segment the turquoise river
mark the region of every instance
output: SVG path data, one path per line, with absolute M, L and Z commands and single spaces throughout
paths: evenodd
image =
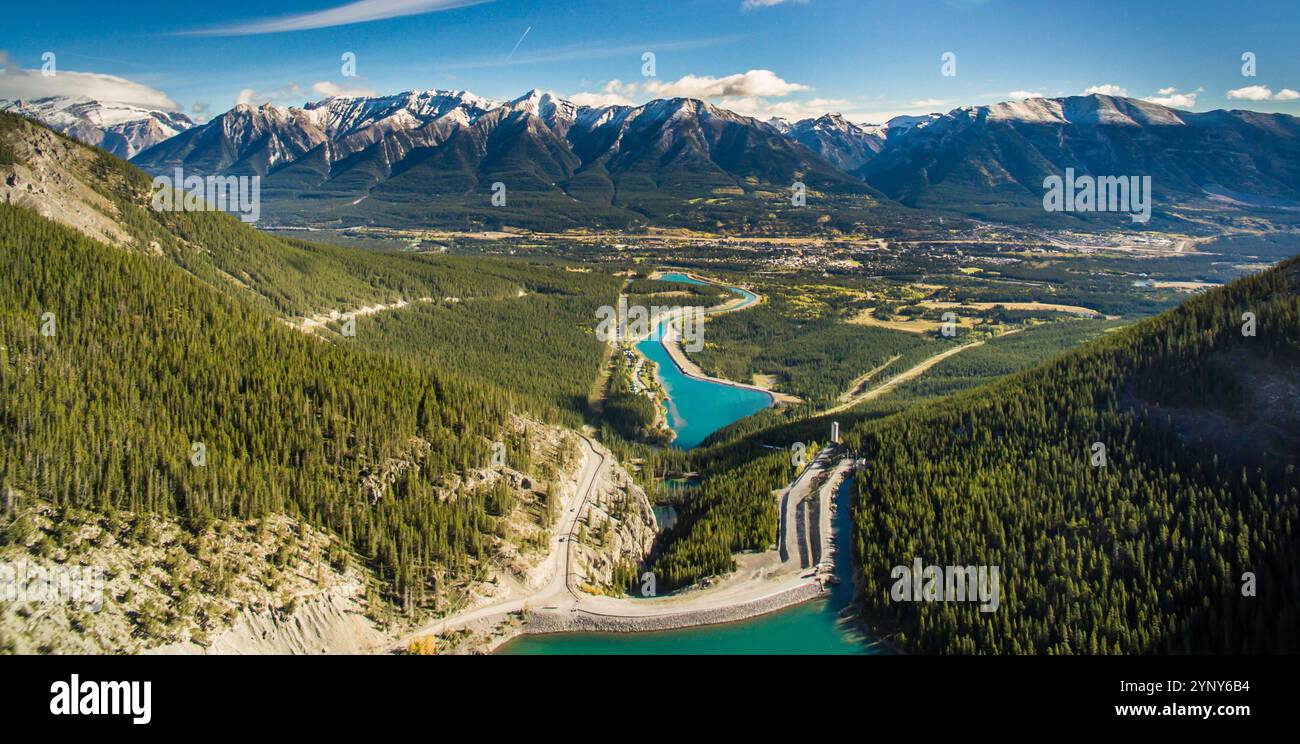
M 575 633 L 523 636 L 502 647 L 497 653 L 545 655 L 564 654 L 777 654 L 800 653 L 841 654 L 877 653 L 883 649 L 839 616 L 852 600 L 852 569 L 847 537 L 852 529 L 849 504 L 852 490 L 851 478 L 838 489 L 834 528 L 841 549 L 836 552 L 835 573 L 840 580 L 827 597 L 740 622 L 653 633 Z M 638 350 L 657 365 L 669 400 L 666 404 L 669 423 L 677 434 L 675 447 L 694 448 L 716 430 L 772 405 L 772 397 L 760 391 L 686 377 L 675 365 L 657 336 L 639 343 Z M 737 310 L 758 300 L 754 294 L 739 288 L 730 290 L 746 298 Z M 664 280 L 703 284 L 683 274 L 662 274 Z

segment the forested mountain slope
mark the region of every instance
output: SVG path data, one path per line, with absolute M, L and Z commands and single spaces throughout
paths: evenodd
M 1033 371 L 894 416 L 861 424 L 847 439 L 865 458 L 855 512 L 854 550 L 864 575 L 865 618 L 909 650 L 920 652 L 1025 653 L 1293 652 L 1300 648 L 1300 572 L 1296 542 L 1300 516 L 1300 481 L 1296 471 L 1300 423 L 1300 258 L 1191 299 L 1178 308 L 1110 335 Z M 1001 606 L 990 614 L 967 602 L 912 602 L 891 600 L 892 569 L 920 558 L 925 565 L 999 565 Z M 1254 314 L 1254 335 L 1246 335 L 1245 313 Z M 1104 466 L 1095 456 L 1104 445 Z
M 286 512 L 326 525 L 378 562 L 402 590 L 435 561 L 452 563 L 479 553 L 487 526 L 483 500 L 442 501 L 428 497 L 440 474 L 487 464 L 489 442 L 500 437 L 507 411 L 506 394 L 428 368 L 325 344 L 288 328 L 248 304 L 224 296 L 167 263 L 100 244 L 21 208 L 0 205 L 0 419 L 6 432 L 0 454 L 4 486 L 54 504 L 179 515 L 195 520 Z M 365 492 L 363 480 L 395 468 L 394 459 L 411 464 L 383 494 Z M 192 464 L 194 444 L 204 445 L 206 465 Z
M 172 263 L 221 292 L 274 314 L 298 327 L 311 328 L 337 342 L 355 342 L 377 352 L 418 356 L 439 368 L 483 380 L 526 396 L 531 414 L 553 420 L 556 412 L 569 424 L 585 414 L 587 390 L 597 378 L 604 346 L 591 332 L 594 308 L 615 301 L 621 280 L 604 272 L 574 272 L 552 264 L 345 247 L 285 238 L 260 232 L 226 214 L 207 211 L 162 211 L 151 208 L 152 180 L 137 168 L 17 116 L 0 112 L 0 156 L 0 197 L 126 249 Z M 383 306 L 385 312 L 358 320 L 355 336 L 345 338 L 336 333 L 345 314 Z M 481 343 L 488 338 L 508 339 L 511 343 Z
M 286 324 L 287 316 L 428 296 L 449 309 L 539 295 L 551 302 L 617 292 L 618 279 L 500 261 L 386 253 L 291 241 L 264 235 L 224 214 L 155 212 L 147 207 L 148 181 L 136 168 L 16 117 L 0 116 L 0 175 L 13 175 L 11 186 L 40 198 L 0 207 L 0 552 L 75 565 L 87 542 L 84 529 L 33 528 L 71 513 L 93 533 L 96 521 L 179 526 L 190 536 L 167 546 L 167 552 L 199 550 L 175 565 L 207 564 L 205 535 L 281 515 L 331 543 L 329 560 L 364 567 L 374 605 L 410 612 L 446 610 L 472 582 L 489 579 L 502 561 L 519 561 L 544 549 L 559 495 L 547 486 L 566 483 L 579 455 L 574 437 L 535 421 L 555 408 L 545 400 L 493 384 L 463 365 L 443 364 L 378 343 L 349 343 L 325 330 L 309 335 Z M 136 618 L 130 645 L 115 637 L 89 647 L 120 650 L 187 637 L 176 628 L 213 628 L 193 618 L 195 590 L 207 601 L 225 591 L 207 581 L 196 587 L 173 571 L 164 582 L 173 607 Z M 95 545 L 126 539 L 119 530 L 103 528 Z M 154 635 L 159 614 L 186 620 Z M 493 461 L 495 442 L 505 444 L 506 464 Z M 460 312 L 463 324 L 481 322 L 473 312 Z M 224 575 L 211 565 L 198 575 Z
M 142 171 L 102 151 L 95 150 L 13 114 L 0 112 L 0 167 L 12 171 L 0 186 L 0 199 L 24 206 L 91 236 L 139 252 L 168 259 L 219 290 L 252 298 L 269 310 L 285 316 L 308 316 L 332 310 L 343 312 L 374 304 L 423 298 L 513 297 L 526 289 L 524 279 L 534 272 L 463 259 L 351 249 L 277 237 L 256 231 L 225 213 L 209 211 L 161 211 L 150 208 L 154 190 L 149 177 Z

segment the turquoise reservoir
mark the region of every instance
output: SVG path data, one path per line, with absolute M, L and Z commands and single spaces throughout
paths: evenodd
M 762 410 L 772 404 L 772 396 L 760 391 L 691 378 L 681 372 L 661 342 L 664 330 L 661 324 L 654 336 L 636 345 L 641 354 L 658 365 L 658 372 L 669 397 L 665 404 L 669 426 L 677 433 L 673 445 L 683 449 L 689 449 L 697 446 L 711 434 L 733 422 Z M 682 274 L 670 273 L 662 275 L 662 280 L 701 284 L 706 284 Z M 757 300 L 757 296 L 739 287 L 730 290 L 746 298 L 739 307 L 746 307 Z
M 502 647 L 497 653 L 541 655 L 583 654 L 588 655 L 637 654 L 875 654 L 887 651 L 838 615 L 852 602 L 852 571 L 848 545 L 851 526 L 849 506 L 854 490 L 851 477 L 842 484 L 836 498 L 838 508 L 833 523 L 839 549 L 836 554 L 835 573 L 841 583 L 833 586 L 827 599 L 813 601 L 740 622 L 652 633 L 574 633 L 522 636 Z
M 852 602 L 853 586 L 850 546 L 853 481 L 850 477 L 838 489 L 833 526 L 837 547 L 834 572 L 840 583 L 833 586 L 827 597 L 740 622 L 652 633 L 574 633 L 522 636 L 503 646 L 497 653 L 529 655 L 704 654 L 863 654 L 882 653 L 886 650 L 839 615 Z M 696 446 L 715 430 L 769 406 L 773 400 L 766 393 L 688 378 L 680 372 L 659 341 L 647 340 L 637 346 L 641 353 L 657 363 L 671 402 L 668 407 L 669 423 L 678 434 L 675 445 L 686 449 Z M 663 280 L 705 284 L 682 274 L 663 274 Z M 757 300 L 755 294 L 733 287 L 732 291 L 748 298 L 742 307 Z

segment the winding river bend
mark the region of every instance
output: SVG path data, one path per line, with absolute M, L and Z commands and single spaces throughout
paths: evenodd
M 832 526 L 842 549 L 836 551 L 834 574 L 841 580 L 829 591 L 829 596 L 762 616 L 734 623 L 651 633 L 573 633 L 521 636 L 497 651 L 506 654 L 783 654 L 796 653 L 851 654 L 878 653 L 884 650 L 838 616 L 852 602 L 853 580 L 848 536 L 851 531 L 850 502 L 854 481 L 846 479 L 836 494 L 837 509 Z M 677 433 L 675 447 L 694 448 L 716 430 L 772 405 L 772 397 L 764 392 L 687 377 L 676 365 L 659 339 L 664 336 L 661 332 L 638 345 L 638 351 L 657 364 L 669 400 L 666 404 L 669 423 Z M 661 276 L 664 280 L 704 284 L 686 275 L 669 273 Z M 747 298 L 736 310 L 756 302 L 757 296 L 738 287 L 730 290 Z
M 662 323 L 653 335 L 637 345 L 638 352 L 658 366 L 659 375 L 668 396 L 665 406 L 669 426 L 677 433 L 673 445 L 683 449 L 696 447 L 711 434 L 731 423 L 769 407 L 773 402 L 772 395 L 756 390 L 730 386 L 687 376 L 679 369 L 662 342 L 666 331 Z M 750 306 L 758 300 L 758 296 L 739 287 L 730 290 L 746 299 L 732 310 Z M 660 276 L 662 280 L 704 285 L 705 283 L 683 274 L 667 273 Z

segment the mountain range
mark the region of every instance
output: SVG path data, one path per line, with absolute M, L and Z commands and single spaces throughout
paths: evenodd
M 778 118 L 769 119 L 768 123 L 783 134 L 814 151 L 842 170 L 851 172 L 860 168 L 884 149 L 889 128 L 888 124 L 881 126 L 859 125 L 849 121 L 837 113 L 830 113 L 817 118 L 791 122 Z
M 1019 207 L 1042 215 L 1043 179 L 1069 169 L 1096 176 L 1151 176 L 1156 203 L 1166 205 L 1212 199 L 1221 206 L 1231 203 L 1253 207 L 1300 207 L 1300 119 L 1290 115 L 1221 110 L 1199 113 L 1178 110 L 1141 100 L 1099 95 L 1051 99 L 1037 98 L 985 106 L 957 108 L 898 138 L 891 138 L 888 146 L 854 173 L 883 193 L 910 206 L 941 208 L 956 205 L 967 214 L 995 213 L 1002 209 Z
M 29 100 L 12 100 L 0 99 L 0 111 L 9 111 L 38 121 L 61 133 L 71 136 L 82 142 L 99 147 L 123 159 L 129 159 L 141 151 L 170 138 L 195 126 L 195 122 L 183 113 L 149 109 L 132 104 L 101 101 L 93 99 L 55 96 Z
M 239 105 L 201 125 L 165 112 L 133 112 L 51 99 L 19 105 L 16 110 L 118 154 L 139 149 L 130 159 L 148 172 L 262 176 L 264 213 L 274 224 L 415 226 L 433 224 L 551 228 L 661 224 L 758 229 L 777 224 L 853 229 L 893 203 L 984 218 L 1081 223 L 1117 215 L 1049 215 L 1042 208 L 1044 178 L 1067 171 L 1100 176 L 1150 175 L 1159 219 L 1179 220 L 1173 205 L 1291 210 L 1300 207 L 1300 118 L 1238 110 L 1191 113 L 1136 99 L 1099 95 L 1026 99 L 863 125 L 834 114 L 797 121 L 752 119 L 692 98 L 658 99 L 639 106 L 581 106 L 535 89 L 511 101 L 493 101 L 462 91 L 431 90 L 376 97 L 335 97 L 298 107 Z M 791 210 L 789 196 L 795 182 L 804 182 L 818 211 Z M 506 204 L 493 206 L 494 183 L 505 187 Z
M 1 613 L 9 650 L 129 651 L 182 641 L 208 648 L 242 616 L 274 611 L 299 624 L 301 604 L 320 594 L 315 585 L 285 592 L 284 576 L 304 576 L 393 614 L 463 605 L 463 595 L 434 594 L 493 568 L 494 555 L 515 554 L 553 498 L 538 479 L 581 480 L 547 461 L 551 475 L 504 471 L 498 480 L 482 480 L 490 441 L 539 442 L 558 451 L 560 426 L 525 420 L 527 393 L 493 386 L 482 358 L 453 367 L 403 352 L 418 345 L 451 348 L 457 360 L 473 345 L 514 355 L 505 337 L 514 332 L 543 352 L 590 340 L 589 352 L 573 354 L 592 385 L 603 350 L 572 321 L 549 315 L 570 300 L 585 319 L 624 285 L 608 268 L 574 272 L 536 260 L 424 255 L 308 243 L 259 232 L 223 214 L 151 209 L 149 177 L 129 164 L 10 114 L 0 114 L 0 416 L 13 434 L 0 439 L 5 556 L 27 560 L 122 551 L 105 620 L 87 627 L 87 613 Z M 892 644 L 913 653 L 1286 653 L 1298 648 L 1296 525 L 1300 523 L 1295 441 L 1300 432 L 1300 258 L 1196 295 L 1174 310 L 1114 331 L 1032 369 L 887 416 L 869 416 L 846 432 L 846 447 L 865 456 L 853 486 L 851 549 L 861 574 L 885 588 L 899 555 L 942 555 L 946 550 L 1015 569 L 1016 589 L 992 618 L 970 603 L 889 602 L 885 591 L 861 593 L 863 621 L 893 623 Z M 416 334 L 384 336 L 383 323 L 365 326 L 374 347 L 299 322 L 341 305 L 344 312 L 410 298 L 452 314 L 445 326 L 396 325 Z M 538 101 L 537 114 L 502 113 L 512 126 L 574 129 L 582 112 Z M 547 385 L 564 377 L 530 356 L 519 364 Z M 463 325 L 478 342 L 458 344 L 437 332 Z M 508 333 L 490 322 L 505 304 L 541 303 L 503 315 Z M 941 124 L 935 119 L 886 138 L 913 137 Z M 195 466 L 193 445 L 210 445 L 211 465 Z M 1109 455 L 1100 467 L 1089 456 L 1098 441 Z M 225 572 L 250 572 L 237 588 Z M 1242 333 L 1247 312 L 1259 333 Z M 197 547 L 234 545 L 223 555 Z M 37 328 L 55 317 L 57 335 Z M 257 535 L 255 550 L 234 540 Z M 132 565 L 156 571 L 143 581 Z
M 489 101 L 462 91 L 415 91 L 382 98 L 333 98 L 301 108 L 241 106 L 138 154 L 132 161 L 153 173 L 169 172 L 178 167 L 206 174 L 260 175 L 268 208 L 279 221 L 402 224 L 472 220 L 569 226 L 683 221 L 683 211 L 720 212 L 732 201 L 748 201 L 759 192 L 788 192 L 797 180 L 816 192 L 871 199 L 872 190 L 864 182 L 767 124 L 694 99 L 658 99 L 641 106 L 582 107 L 535 90 L 508 102 Z M 507 188 L 505 208 L 494 215 L 491 199 L 495 182 Z

